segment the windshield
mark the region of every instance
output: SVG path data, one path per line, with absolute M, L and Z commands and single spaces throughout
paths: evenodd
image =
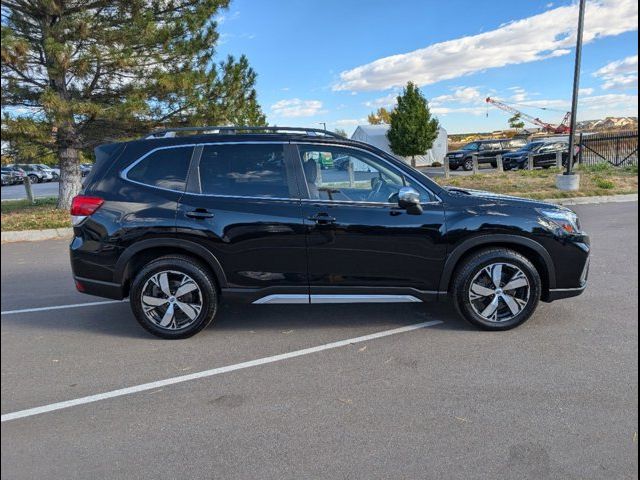
M 462 147 L 461 150 L 478 150 L 479 146 L 480 145 L 476 142 L 472 142 L 474 143 L 470 143 Z

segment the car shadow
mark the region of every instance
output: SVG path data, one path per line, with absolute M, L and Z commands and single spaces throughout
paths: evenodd
M 206 330 L 210 335 L 218 331 L 272 331 L 335 328 L 381 327 L 396 328 L 407 325 L 432 321 L 442 321 L 443 323 L 432 328 L 452 330 L 473 330 L 473 327 L 458 317 L 450 304 L 434 303 L 425 304 L 353 304 L 331 305 L 265 305 L 221 304 L 216 319 Z M 133 316 L 127 303 L 98 306 L 89 306 L 77 309 L 36 312 L 3 316 L 2 321 L 5 327 L 10 327 L 12 331 L 29 330 L 52 330 L 70 332 L 90 332 L 100 335 L 145 339 L 156 338 L 140 327 Z

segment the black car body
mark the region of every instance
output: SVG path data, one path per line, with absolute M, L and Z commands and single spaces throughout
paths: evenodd
M 562 165 L 565 165 L 568 158 L 568 152 L 569 146 L 567 141 L 539 140 L 530 143 L 516 151 L 503 154 L 503 166 L 505 170 L 524 169 L 528 168 L 529 159 L 529 155 L 532 155 L 534 168 L 549 168 L 557 165 L 558 153 L 561 154 Z
M 478 159 L 478 164 L 491 164 L 493 167 L 497 167 L 497 156 L 507 153 L 522 147 L 527 143 L 525 139 L 515 138 L 513 139 L 479 140 L 467 144 L 460 149 L 448 152 L 446 156 L 449 162 L 450 169 L 456 170 L 461 167 L 465 170 L 470 171 L 473 167 L 473 155 L 476 155 Z
M 528 303 L 519 306 L 499 288 L 503 275 L 505 286 L 521 285 L 525 280 L 516 280 L 519 271 L 527 278 L 527 302 L 551 301 L 581 294 L 586 284 L 590 248 L 588 236 L 581 231 L 577 217 L 567 209 L 541 202 L 466 190 L 443 188 L 401 161 L 368 144 L 317 133 L 282 133 L 274 129 L 273 133 L 217 134 L 147 139 L 97 147 L 96 162 L 81 195 L 74 200 L 74 237 L 70 247 L 72 268 L 78 291 L 119 300 L 128 295 L 137 318 L 148 331 L 168 339 L 192 335 L 212 319 L 219 298 L 257 304 L 291 303 L 416 302 L 453 298 L 465 317 L 483 328 L 502 329 L 514 327 L 530 316 Z M 335 159 L 347 156 L 369 165 L 368 170 L 360 167 L 355 180 L 336 167 L 323 171 L 316 159 L 324 155 Z M 484 323 L 476 302 L 495 301 L 504 311 L 503 299 L 511 311 L 521 311 L 516 318 Z M 197 315 L 198 326 L 178 324 L 177 311 L 180 300 L 188 317 Z M 468 300 L 470 288 L 488 295 L 479 300 Z M 190 289 L 191 307 L 176 295 Z M 493 281 L 499 284 L 490 295 L 485 284 Z M 479 265 L 486 266 L 477 274 L 472 270 Z M 485 265 L 489 258 L 505 259 Z M 465 287 L 467 277 L 476 283 Z

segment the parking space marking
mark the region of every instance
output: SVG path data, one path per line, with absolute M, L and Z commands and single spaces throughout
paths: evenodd
M 123 300 L 115 300 L 92 302 L 73 304 L 53 306 L 32 308 L 2 311 L 0 315 L 7 315 L 16 314 L 37 312 L 55 310 L 84 307 L 89 306 L 94 306 L 110 304 L 119 303 L 123 303 L 128 301 L 128 299 Z
M 176 384 L 209 377 L 221 374 L 258 366 L 328 350 L 407 332 L 442 324 L 442 321 L 435 320 L 411 325 L 321 345 L 285 353 L 203 371 L 120 389 L 70 400 L 28 409 L 1 415 L 1 423 L 9 421 L 36 415 L 122 396 L 142 392 Z

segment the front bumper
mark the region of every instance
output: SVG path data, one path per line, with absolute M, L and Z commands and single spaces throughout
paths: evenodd
M 587 287 L 590 268 L 590 256 L 587 256 L 586 260 L 579 279 L 579 286 L 577 287 L 550 289 L 548 294 L 544 300 L 547 302 L 551 302 L 555 301 L 579 296 L 583 294 Z

